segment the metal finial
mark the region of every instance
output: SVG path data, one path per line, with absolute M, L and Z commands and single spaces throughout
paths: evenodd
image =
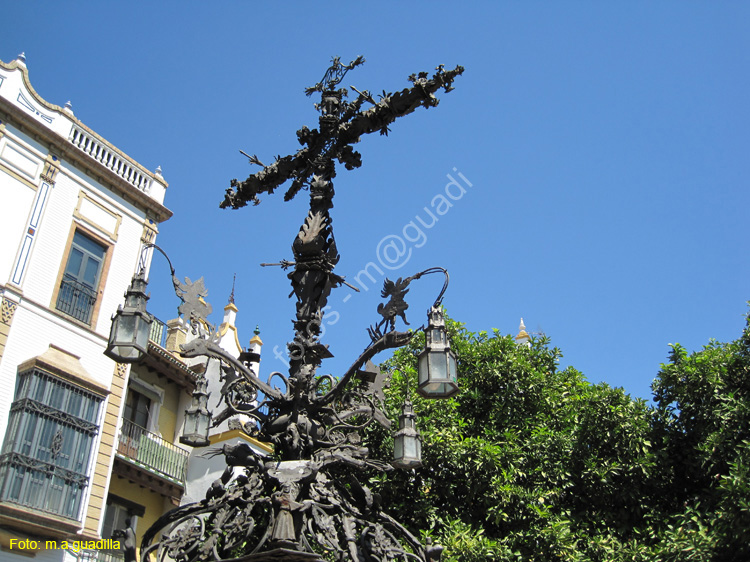
M 24 63 L 26 62 L 25 52 L 21 52 L 19 55 L 18 53 L 17 60 Z
M 257 324 L 256 327 L 254 331 L 254 333 L 257 337 L 260 333 L 259 327 Z
M 231 293 L 229 299 L 229 303 L 234 305 L 235 301 L 235 297 L 234 295 L 235 291 L 236 273 L 235 271 L 233 278 L 233 284 Z

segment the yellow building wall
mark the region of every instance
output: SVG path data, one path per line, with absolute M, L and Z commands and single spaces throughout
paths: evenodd
M 136 543 L 139 547 L 143 535 L 154 522 L 166 512 L 175 507 L 169 499 L 153 490 L 131 482 L 126 478 L 116 474 L 112 474 L 109 489 L 109 493 L 131 501 L 146 508 L 143 516 L 138 518 L 136 529 Z M 177 412 L 179 406 L 180 396 L 185 390 L 157 373 L 135 365 L 131 372 L 131 378 L 136 378 L 145 383 L 163 391 L 162 402 L 159 408 L 158 419 L 158 425 L 154 429 L 164 440 L 175 443 Z
M 102 435 L 99 447 L 95 459 L 95 465 L 91 485 L 91 494 L 89 504 L 84 523 L 84 536 L 96 539 L 99 535 L 100 522 L 104 515 L 107 479 L 110 472 L 113 455 L 113 450 L 117 442 L 117 426 L 119 413 L 124 395 L 124 383 L 127 366 L 123 364 L 116 364 L 111 385 L 111 393 L 108 399 L 101 429 Z
M 143 370 L 138 370 L 136 373 L 137 379 L 164 390 L 163 401 L 159 409 L 157 430 L 163 439 L 175 443 L 177 416 L 180 394 L 185 391 L 175 384 L 162 377 L 161 379 L 156 373 Z
M 136 530 L 136 543 L 139 547 L 142 537 L 146 530 L 162 515 L 167 511 L 175 507 L 165 498 L 161 495 L 149 489 L 132 483 L 126 479 L 117 475 L 113 475 L 110 484 L 109 492 L 115 495 L 131 501 L 145 508 L 144 516 L 138 518 Z

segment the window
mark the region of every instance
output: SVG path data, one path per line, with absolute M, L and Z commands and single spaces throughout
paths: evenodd
M 126 401 L 123 418 L 128 421 L 142 428 L 146 429 L 150 428 L 149 417 L 150 419 L 151 399 L 136 390 L 129 388 Z
M 133 459 L 137 458 L 140 444 L 149 427 L 151 400 L 136 390 L 129 387 L 125 405 L 118 449 L 119 453 Z
M 143 517 L 145 511 L 144 507 L 136 503 L 109 493 L 103 521 L 101 534 L 102 538 L 107 539 L 111 538 L 114 531 L 127 528 L 127 521 L 129 518 L 132 529 L 136 530 L 139 517 Z
M 86 236 L 80 231 L 76 230 L 72 241 L 68 258 L 61 281 L 57 297 L 56 308 L 66 314 L 87 324 L 91 323 L 93 310 L 96 303 L 99 284 L 107 251 L 106 247 Z
M 127 522 L 129 519 L 134 531 L 135 530 L 137 518 L 131 515 L 126 507 L 114 502 L 108 504 L 105 513 L 101 534 L 102 538 L 107 539 L 113 538 L 113 532 L 127 528 Z
M 35 367 L 18 375 L 14 402 L 11 406 L 5 440 L 0 456 L 0 501 L 15 503 L 36 510 L 62 516 L 74 520 L 79 520 L 83 497 L 87 486 L 92 447 L 98 430 L 98 420 L 102 397 Z
M 159 408 L 162 400 L 162 393 L 158 388 L 132 376 L 128 388 L 123 413 L 118 452 L 123 455 L 133 459 L 139 458 L 139 451 L 146 435 L 156 430 L 158 425 L 157 421 Z
M 114 531 L 127 529 L 129 521 L 134 532 L 137 528 L 138 518 L 143 516 L 146 510 L 143 506 L 109 493 L 107 500 L 102 524 L 101 535 L 102 539 L 110 539 L 122 541 L 122 538 L 113 537 Z M 122 549 L 105 549 L 103 550 L 90 550 L 79 553 L 79 562 L 124 562 L 124 554 Z

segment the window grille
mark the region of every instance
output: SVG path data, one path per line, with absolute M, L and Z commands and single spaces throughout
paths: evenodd
M 80 516 L 82 501 L 88 482 L 88 474 L 92 448 L 97 431 L 101 397 L 39 369 L 34 368 L 18 375 L 14 401 L 11 405 L 7 430 L 0 458 L 0 500 L 17 504 L 36 510 L 78 520 Z

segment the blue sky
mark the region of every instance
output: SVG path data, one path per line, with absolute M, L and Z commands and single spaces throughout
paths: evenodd
M 258 264 L 292 258 L 290 245 L 306 213 L 306 195 L 284 204 L 283 189 L 256 206 L 234 211 L 217 208 L 230 181 L 255 172 L 238 149 L 267 161 L 297 150 L 296 129 L 317 124 L 317 115 L 303 89 L 320 81 L 334 54 L 347 61 L 364 54 L 368 63 L 348 75 L 342 84 L 376 92 L 402 90 L 410 73 L 461 64 L 467 69 L 437 108 L 419 111 L 394 123 L 390 137 L 371 136 L 358 145 L 364 166 L 337 176 L 333 227 L 342 258 L 335 272 L 351 279 L 371 261 L 393 278 L 438 265 L 448 268 L 452 280 L 444 301 L 450 315 L 474 331 L 493 329 L 515 334 L 522 315 L 530 332 L 544 331 L 563 352 L 562 365 L 574 365 L 593 382 L 605 381 L 643 399 L 674 341 L 696 351 L 712 338 L 725 342 L 740 336 L 750 295 L 747 223 L 750 132 L 748 89 L 750 5 L 739 3 L 660 2 L 606 3 L 477 2 L 463 7 L 448 2 L 314 3 L 256 3 L 140 2 L 36 2 L 5 5 L 0 59 L 7 62 L 24 50 L 33 87 L 48 101 L 61 105 L 70 100 L 78 118 L 151 170 L 161 166 L 170 185 L 165 203 L 176 215 L 162 226 L 158 242 L 170 256 L 180 276 L 204 277 L 216 311 L 226 305 L 235 271 L 239 330 L 245 344 L 258 323 L 264 343 L 263 375 L 286 367 L 272 354 L 291 338 L 294 307 L 285 273 Z M 332 294 L 324 339 L 336 357 L 323 364 L 321 372 L 341 373 L 367 344 L 366 326 L 377 321 L 379 274 L 359 295 L 343 287 Z M 178 301 L 172 294 L 166 264 L 155 261 L 151 279 L 151 311 L 164 320 L 174 316 Z M 406 318 L 418 327 L 442 283 L 437 276 L 413 283 Z M 449 174 L 464 186 L 434 225 L 425 210 L 450 181 Z M 409 257 L 398 259 L 381 250 L 402 241 Z

